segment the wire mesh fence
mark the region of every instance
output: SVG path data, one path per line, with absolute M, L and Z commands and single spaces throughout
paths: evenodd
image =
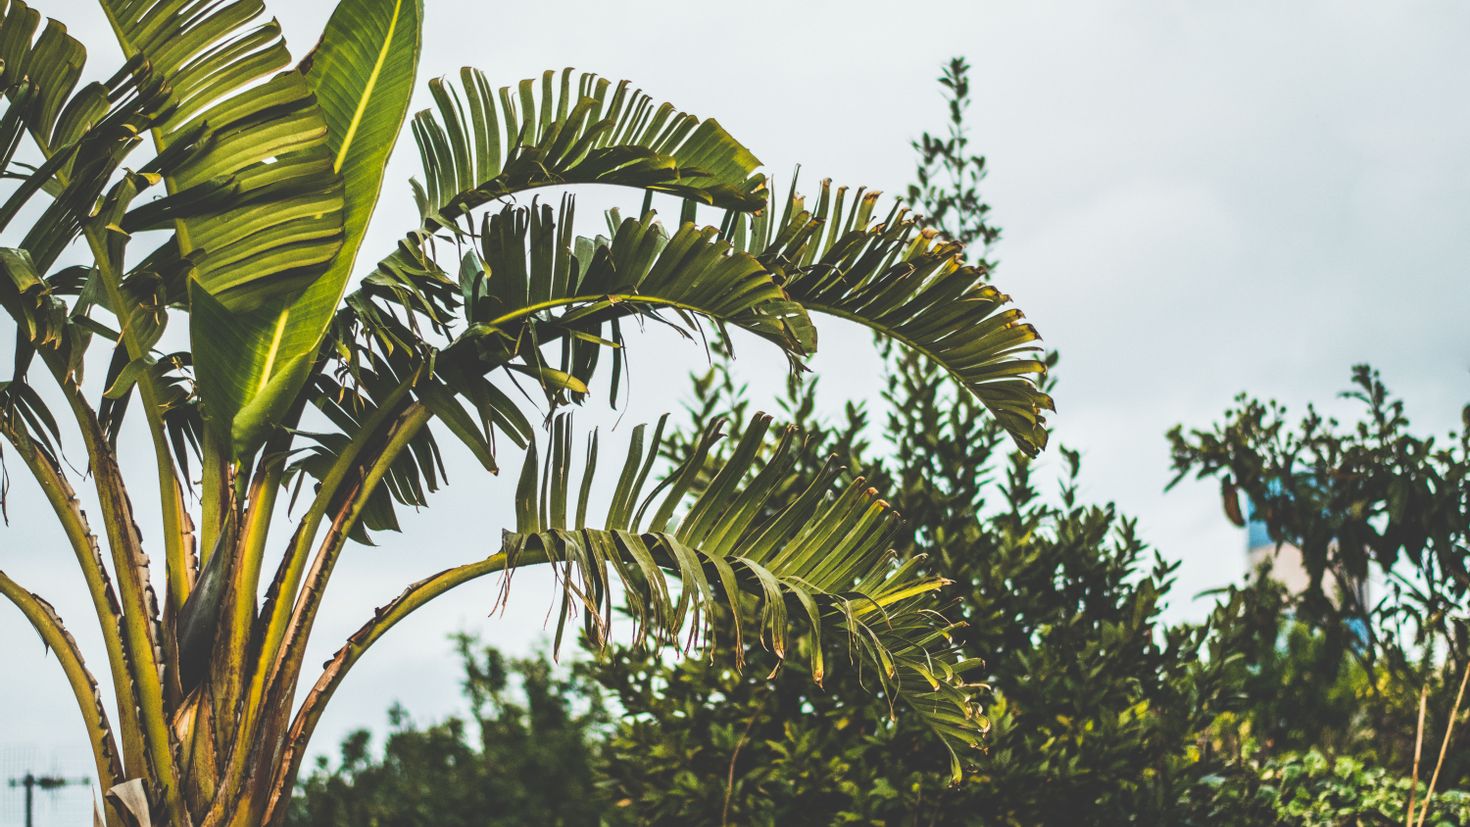
M 31 824 L 35 827 L 69 827 L 92 824 L 93 802 L 98 794 L 94 766 L 88 753 L 84 750 L 26 744 L 0 743 L 0 827 L 23 827 L 27 824 L 26 777 L 31 777 Z

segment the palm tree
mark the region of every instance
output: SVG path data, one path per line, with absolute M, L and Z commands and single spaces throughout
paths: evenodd
M 16 325 L 15 372 L 0 388 L 0 432 L 43 492 L 75 555 L 102 632 L 112 697 L 107 699 L 52 605 L 0 572 L 0 587 L 56 654 L 83 715 L 111 822 L 180 825 L 279 824 L 314 724 L 348 670 L 393 624 L 461 582 L 538 564 L 557 568 L 562 597 L 557 634 L 577 618 L 595 640 L 606 634 L 615 600 L 625 602 L 639 641 L 801 651 L 820 681 L 828 658 L 925 721 L 952 748 L 975 744 L 985 725 L 937 601 L 943 583 L 888 550 L 897 515 L 864 482 L 827 467 L 792 504 L 762 517 L 763 506 L 802 449 L 800 435 L 756 416 L 716 475 L 702 469 L 724 425 L 713 425 L 666 474 L 658 460 L 663 425 L 635 429 L 606 509 L 589 507 L 600 450 L 593 432 L 584 451 L 565 407 L 589 398 L 597 368 L 606 366 L 608 398 L 618 400 L 630 325 L 659 320 L 692 335 L 739 327 L 781 348 L 797 369 L 816 347 L 813 313 L 855 320 L 933 359 L 979 399 L 1027 452 L 1046 442 L 1036 333 L 959 250 L 898 205 L 878 214 L 878 193 L 823 186 L 817 199 L 771 197 L 755 157 L 720 126 L 593 75 L 556 71 L 497 91 L 475 70 L 429 84 L 435 106 L 412 117 L 424 178 L 412 185 L 421 220 L 373 265 L 356 266 L 390 153 L 406 116 L 420 48 L 421 0 L 342 0 L 315 49 L 294 67 L 277 24 L 256 0 L 101 0 L 127 61 L 107 81 L 82 84 L 84 46 L 20 0 L 7 0 L 0 23 L 0 167 L 11 187 L 0 207 L 0 301 Z M 452 438 L 495 474 L 504 440 L 524 451 L 510 532 L 472 561 L 408 586 L 346 641 L 297 706 L 306 643 L 345 543 L 396 527 L 395 504 L 421 505 L 442 480 L 441 441 Z M 639 214 L 609 213 L 607 236 L 576 236 L 570 195 L 553 204 L 516 198 L 539 187 L 598 183 L 644 190 Z M 130 408 L 145 420 L 161 513 L 143 537 L 116 446 Z M 650 209 L 653 192 L 684 198 L 680 223 L 666 231 Z M 105 545 L 80 507 L 76 483 L 95 486 Z M 62 462 L 62 441 L 79 439 L 86 452 L 85 474 Z M 722 210 L 716 227 L 698 225 L 698 204 Z M 162 556 L 162 594 L 153 593 L 150 554 Z M 290 520 L 289 538 L 267 536 L 273 522 Z M 300 494 L 306 509 L 293 518 L 283 504 Z M 741 629 L 741 600 L 760 626 Z M 188 338 L 164 334 L 185 318 Z

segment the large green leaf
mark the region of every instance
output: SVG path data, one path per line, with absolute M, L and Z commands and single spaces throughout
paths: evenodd
M 341 173 L 345 187 L 344 244 L 325 274 L 309 288 L 292 310 L 297 322 L 312 331 L 312 348 L 318 344 L 340 302 L 380 194 L 386 165 L 407 116 L 421 48 L 422 0 L 342 0 L 329 20 L 321 42 L 303 62 L 302 69 L 326 119 L 334 169 Z
M 661 426 L 647 442 L 642 426 L 636 430 L 605 517 L 589 519 L 589 494 L 596 455 L 594 442 L 580 483 L 571 469 L 580 463 L 565 416 L 554 425 L 546 458 L 529 451 L 516 497 L 517 529 L 503 541 L 510 563 L 548 561 L 562 569 L 563 602 L 556 637 L 570 617 L 580 612 L 594 641 L 605 639 L 617 582 L 636 624 L 635 637 L 670 644 L 691 640 L 730 644 L 738 655 L 751 637 L 782 658 L 794 650 L 798 632 L 816 681 L 841 663 L 830 656 L 847 654 L 858 674 L 876 678 L 875 687 L 913 708 L 951 749 L 976 746 L 985 725 L 976 688 L 963 675 L 978 663 L 960 658 L 948 634 L 953 625 L 937 611 L 936 591 L 947 581 L 917 572 L 918 559 L 898 559 L 891 547 L 900 518 L 860 476 L 842 484 L 841 471 L 830 462 L 795 500 L 783 501 L 784 486 L 802 448 L 798 433 L 789 427 L 774 442 L 768 438 L 770 417 L 757 415 L 707 485 L 692 490 L 724 423 L 715 422 L 702 434 L 685 460 L 654 486 L 649 473 L 659 452 Z M 757 618 L 758 628 L 742 629 L 742 616 Z
M 780 211 L 774 201 L 759 214 L 729 213 L 723 231 L 738 249 L 749 251 L 782 280 L 790 296 L 809 310 L 858 322 L 931 358 L 981 401 L 1026 452 L 1034 455 L 1046 445 L 1047 433 L 1043 411 L 1054 409 L 1051 398 L 1038 387 L 1045 371 L 1038 334 L 1006 296 L 988 282 L 986 269 L 964 262 L 961 245 L 947 240 L 898 205 L 877 221 L 873 218 L 878 192 L 835 188 L 824 180 L 816 205 L 810 208 L 794 188 Z
M 200 371 L 201 388 L 216 387 L 214 396 L 241 400 L 232 434 L 237 452 L 247 452 L 303 388 L 323 337 L 352 275 L 352 268 L 380 194 L 385 167 L 407 114 L 420 52 L 422 0 L 342 0 L 330 18 L 322 38 L 301 67 L 326 123 L 326 147 L 330 154 L 332 171 L 342 177 L 345 198 L 342 245 L 321 274 L 290 302 L 237 310 L 197 295 L 194 304 L 196 329 L 220 331 L 206 344 L 223 358 L 229 353 L 248 354 L 232 371 Z M 227 318 L 232 316 L 246 321 L 231 331 Z
M 221 351 L 251 354 L 240 367 L 217 376 L 201 374 L 201 386 L 219 383 L 221 396 L 242 401 L 232 434 L 237 452 L 249 451 L 262 432 L 299 393 L 308 376 L 318 348 L 349 281 L 356 256 L 377 203 L 387 162 L 407 114 L 420 52 L 422 0 L 342 0 L 330 18 L 321 40 L 302 65 L 307 87 L 314 95 L 326 124 L 326 144 L 333 172 L 340 175 L 344 188 L 343 243 L 322 274 L 288 303 L 257 309 L 232 309 L 207 299 L 195 300 L 195 320 L 201 329 L 210 329 L 227 314 L 247 319 L 238 337 L 225 330 L 209 345 Z
M 402 129 L 411 98 L 421 46 L 422 0 L 342 0 L 329 20 L 321 41 L 302 63 L 308 86 L 315 95 L 328 127 L 327 144 L 345 185 L 344 244 L 323 281 L 335 287 L 327 311 L 336 309 L 379 197 L 387 161 Z
M 164 170 L 172 193 L 211 183 L 224 183 L 235 192 L 227 207 L 179 221 L 179 250 L 191 258 L 194 282 L 231 308 L 262 306 L 272 299 L 297 293 L 317 275 L 341 245 L 343 199 L 339 177 L 333 173 L 326 125 L 302 74 L 286 70 L 292 62 L 276 20 L 260 20 L 264 10 L 260 2 L 201 3 L 196 0 L 103 0 L 102 4 L 125 52 L 145 59 L 151 73 L 167 82 L 173 107 L 152 125 L 156 144 L 163 150 L 201 124 L 209 137 L 205 146 Z
M 224 189 L 232 195 L 209 209 L 190 212 L 177 221 L 176 249 L 190 269 L 191 333 L 201 396 L 211 426 L 232 440 L 237 453 L 246 453 L 286 402 L 316 344 L 309 326 L 293 322 L 294 305 L 323 273 L 342 246 L 344 194 L 328 141 L 328 128 L 302 73 L 289 70 L 291 59 L 275 20 L 261 20 L 265 8 L 258 0 L 205 4 L 194 0 L 103 0 L 102 5 L 126 55 L 145 60 L 150 72 L 166 82 L 172 106 L 151 128 L 161 153 L 184 136 L 204 135 L 201 146 L 162 170 L 172 194 Z

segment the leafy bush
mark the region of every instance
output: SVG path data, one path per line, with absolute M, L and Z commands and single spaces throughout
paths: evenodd
M 1315 749 L 1302 753 L 1291 753 L 1259 761 L 1251 758 L 1225 775 L 1207 775 L 1190 791 L 1184 805 L 1195 823 L 1260 827 L 1394 827 L 1403 824 L 1409 806 L 1411 779 L 1349 756 L 1329 758 Z M 1470 823 L 1470 794 L 1457 791 L 1436 791 L 1424 824 L 1449 827 Z M 1416 808 L 1422 805 L 1427 786 L 1421 779 L 1415 790 Z
M 1470 410 L 1465 411 L 1467 430 L 1437 438 L 1412 431 L 1403 406 L 1371 367 L 1354 367 L 1351 388 L 1342 395 L 1359 403 L 1363 414 L 1350 424 L 1323 416 L 1312 407 L 1296 422 L 1282 406 L 1242 395 L 1214 427 L 1171 432 L 1176 481 L 1190 474 L 1219 481 L 1226 512 L 1238 516 L 1245 498 L 1276 541 L 1299 546 L 1312 583 L 1297 595 L 1281 591 L 1254 601 L 1255 610 L 1232 619 L 1222 632 L 1248 668 L 1242 676 L 1250 732 L 1267 750 L 1360 755 L 1395 772 L 1408 773 L 1416 751 L 1418 702 L 1422 692 L 1427 700 L 1425 743 L 1438 746 L 1450 718 L 1458 684 L 1470 667 Z M 1470 749 L 1450 750 L 1440 782 L 1452 787 L 1470 784 Z M 1360 588 L 1371 574 L 1378 574 L 1374 594 Z
M 345 737 L 335 767 L 323 756 L 302 783 L 289 813 L 288 824 L 318 827 L 389 827 L 492 827 L 496 825 L 595 825 L 603 806 L 594 783 L 597 731 L 608 718 L 599 696 L 576 670 L 558 670 L 543 657 L 509 659 L 498 651 L 461 634 L 455 641 L 465 670 L 464 693 L 472 709 L 469 721 L 455 717 L 427 726 L 417 726 L 400 706 L 389 712 L 390 729 L 380 755 L 374 751 L 368 731 L 359 730 Z
M 899 360 L 889 382 L 892 414 L 882 437 L 894 450 L 881 458 L 861 437 L 866 421 L 858 407 L 838 427 L 808 426 L 824 448 L 895 492 L 895 507 L 910 520 L 901 540 L 954 579 L 964 626 L 951 630 L 962 651 L 985 659 L 975 677 L 992 687 L 986 750 L 964 757 L 971 768 L 957 786 L 948 784 L 949 757 L 917 725 L 894 719 L 888 698 L 866 699 L 848 687 L 817 687 L 795 657 L 773 683 L 765 680 L 768 663 L 753 661 L 741 672 L 725 661 L 686 660 L 676 663 L 623 651 L 594 671 L 625 713 L 608 745 L 611 798 L 626 801 L 629 823 L 941 823 L 1156 823 L 1172 809 L 1179 785 L 1201 769 L 1193 738 L 1232 702 L 1224 663 L 1199 658 L 1205 628 L 1163 625 L 1160 599 L 1172 585 L 1172 569 L 1138 539 L 1131 523 L 1109 507 L 1082 504 L 1077 497 L 1078 456 L 1067 452 L 1067 468 L 1055 497 L 1043 497 L 1026 456 L 999 450 L 999 434 L 944 390 L 943 379 L 910 360 Z M 744 400 L 719 369 L 696 385 L 695 418 L 742 411 Z M 813 422 L 810 388 L 794 391 L 786 406 L 796 421 Z

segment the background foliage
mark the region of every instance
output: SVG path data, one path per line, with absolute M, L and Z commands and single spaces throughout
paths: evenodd
M 892 716 L 888 698 L 861 691 L 862 678 L 835 669 L 817 686 L 802 657 L 788 658 L 773 682 L 776 658 L 753 655 L 741 671 L 725 659 L 665 658 L 637 649 L 617 650 L 557 674 L 543 661 L 476 660 L 465 640 L 468 697 L 515 746 L 533 732 L 544 748 L 520 750 L 469 738 L 458 721 L 419 730 L 398 717 L 381 760 L 368 754 L 363 734 L 347 740 L 339 766 L 322 761 L 297 803 L 297 824 L 327 824 L 353 806 L 360 823 L 414 824 L 409 807 L 448 784 L 475 784 L 486 767 L 510 776 L 565 760 L 566 774 L 542 778 L 553 799 L 598 800 L 603 822 L 635 824 L 1399 824 L 1407 807 L 1421 689 L 1427 701 L 1425 762 L 1432 764 L 1465 660 L 1466 443 L 1463 434 L 1438 441 L 1412 434 L 1402 408 L 1368 368 L 1355 369 L 1353 395 L 1366 405 L 1363 419 L 1345 428 L 1312 412 L 1296 424 L 1278 407 L 1243 396 L 1213 428 L 1170 433 L 1177 473 L 1220 480 L 1227 518 L 1250 506 L 1278 540 L 1300 545 L 1325 587 L 1294 595 L 1259 575 L 1221 593 L 1209 620 L 1199 625 L 1166 625 L 1159 614 L 1173 584 L 1172 567 L 1138 538 L 1132 519 L 1079 497 L 1080 457 L 1062 446 L 1060 473 L 1042 471 L 946 377 L 917 360 L 890 352 L 884 418 L 876 430 L 865 407 L 851 404 L 836 423 L 815 415 L 816 384 L 791 384 L 783 412 L 810 435 L 809 465 L 830 454 L 887 492 L 906 521 L 897 541 L 954 581 L 960 650 L 983 658 L 990 732 L 959 785 L 948 784 L 948 755 L 916 719 Z M 964 121 L 970 92 L 964 64 L 955 60 L 941 79 L 951 104 L 949 129 L 916 141 L 919 164 L 909 198 L 980 259 L 1001 236 L 980 193 L 986 162 L 970 150 Z M 723 363 L 694 380 L 688 420 L 667 450 L 676 455 L 714 418 L 748 419 L 748 400 Z M 1470 821 L 1470 796 L 1446 789 L 1470 783 L 1464 757 L 1451 748 L 1427 824 Z M 481 814 L 437 823 L 483 823 L 484 813 L 564 824 L 597 823 L 592 814 L 490 795 Z M 524 700 L 485 707 L 486 663 L 509 663 Z M 1372 565 L 1389 584 L 1371 603 L 1332 599 L 1334 577 L 1360 583 Z M 457 766 L 432 772 L 417 750 L 435 738 Z M 787 494 L 815 467 L 798 467 Z M 538 706 L 559 711 L 548 718 L 524 713 Z
M 364 825 L 464 825 L 595 824 L 603 805 L 594 777 L 595 738 L 608 721 L 606 710 L 580 671 L 559 670 L 543 658 L 513 659 L 462 634 L 454 641 L 465 670 L 463 688 L 471 715 L 420 726 L 398 705 L 389 711 L 389 730 L 380 752 L 374 749 L 367 729 L 352 733 L 343 742 L 335 767 L 323 757 L 303 781 L 288 818 L 291 824 L 348 827 Z

